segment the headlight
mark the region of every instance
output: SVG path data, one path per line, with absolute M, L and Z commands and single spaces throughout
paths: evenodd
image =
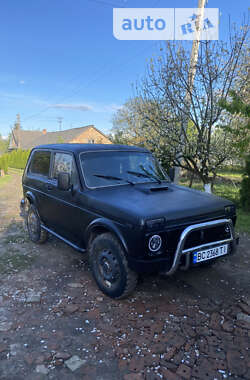
M 233 205 L 229 205 L 231 206 L 225 206 L 224 211 L 225 209 L 225 214 L 226 216 L 230 215 L 234 215 L 235 213 L 235 206 Z
M 152 235 L 154 236 L 150 237 L 149 241 L 148 246 L 151 252 L 155 252 L 159 250 L 161 248 L 162 244 L 162 239 L 160 235 Z

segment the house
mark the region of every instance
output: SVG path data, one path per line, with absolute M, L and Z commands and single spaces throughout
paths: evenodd
M 94 127 L 94 125 L 90 125 L 78 128 L 74 128 L 61 131 L 53 132 L 47 132 L 46 128 L 41 131 L 33 130 L 24 130 L 20 128 L 20 123 L 16 123 L 11 135 L 9 146 L 9 151 L 19 149 L 28 150 L 38 145 L 46 144 L 65 143 L 91 143 L 110 144 L 112 143 L 101 131 Z

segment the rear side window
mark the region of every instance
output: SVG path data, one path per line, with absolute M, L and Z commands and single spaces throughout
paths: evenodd
M 47 151 L 35 151 L 33 155 L 32 156 L 31 162 L 29 170 L 30 173 L 40 175 L 47 177 L 49 176 L 50 162 L 51 153 Z

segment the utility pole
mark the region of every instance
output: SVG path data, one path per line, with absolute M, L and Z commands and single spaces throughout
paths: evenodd
M 59 126 L 59 132 L 60 130 L 61 132 L 62 124 L 63 117 L 59 117 L 57 118 Z
M 17 114 L 16 117 L 16 124 L 17 128 L 21 129 L 19 128 L 21 128 L 20 115 L 21 114 Z
M 201 34 L 203 25 L 204 14 L 204 10 L 207 0 L 198 0 L 197 17 L 195 23 L 195 37 L 193 41 L 190 62 L 188 77 L 188 84 L 189 92 L 187 89 L 184 101 L 187 105 L 187 108 L 190 108 L 191 102 L 191 94 L 196 72 L 196 67 L 198 58 L 200 39 Z M 187 116 L 185 121 L 184 121 L 182 129 L 183 129 L 181 137 L 181 150 L 184 143 L 184 136 L 188 126 L 189 117 Z M 180 169 L 179 167 L 175 167 L 175 175 L 174 182 L 178 184 L 179 183 Z M 181 151 L 177 154 L 177 158 L 181 159 L 182 155 Z
M 21 125 L 20 118 L 20 114 L 17 114 L 16 117 L 16 121 L 14 125 L 14 132 L 15 130 L 14 135 L 15 133 L 14 139 L 16 140 L 16 144 L 17 148 L 20 148 L 20 133 Z M 13 132 L 12 133 L 13 135 Z

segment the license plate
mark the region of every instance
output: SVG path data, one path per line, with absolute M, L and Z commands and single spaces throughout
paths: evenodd
M 196 252 L 193 255 L 193 263 L 196 263 L 209 260 L 217 257 L 222 256 L 228 253 L 228 244 L 226 244 L 220 246 L 204 250 Z

